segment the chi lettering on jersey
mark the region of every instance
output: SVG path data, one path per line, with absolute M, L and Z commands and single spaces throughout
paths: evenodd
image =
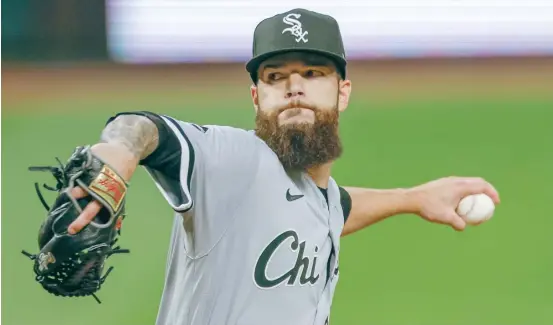
M 298 284 L 303 285 L 307 284 L 314 285 L 319 279 L 319 274 L 315 275 L 317 257 L 308 257 L 305 252 L 306 242 L 304 241 L 300 242 L 297 233 L 291 229 L 280 234 L 269 243 L 263 250 L 256 262 L 254 273 L 254 280 L 257 285 L 262 288 L 272 288 L 277 286 L 282 283 L 291 286 Z M 268 269 L 271 258 L 279 248 L 287 246 L 286 242 L 292 240 L 289 245 L 289 249 L 296 254 L 296 261 L 290 269 L 279 276 L 271 278 L 267 276 Z M 315 253 L 318 253 L 318 247 L 315 247 Z

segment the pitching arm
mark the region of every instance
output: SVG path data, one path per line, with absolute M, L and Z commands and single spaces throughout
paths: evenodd
M 343 236 L 353 233 L 387 218 L 398 214 L 407 213 L 414 213 L 415 210 L 409 190 L 403 189 L 393 189 L 385 190 L 351 187 L 344 187 L 351 199 L 351 207 L 349 215 L 347 216 L 342 235 Z
M 467 196 L 484 193 L 490 197 L 496 205 L 500 203 L 499 195 L 496 189 L 487 181 L 479 177 L 446 177 L 438 179 L 406 189 L 394 189 L 384 190 L 349 187 L 345 188 L 351 198 L 351 211 L 345 223 L 342 236 L 352 233 L 392 216 L 400 214 L 415 214 L 432 223 L 448 225 L 454 229 L 460 231 L 464 229 L 466 225 L 464 220 L 456 213 L 456 209 L 461 199 Z

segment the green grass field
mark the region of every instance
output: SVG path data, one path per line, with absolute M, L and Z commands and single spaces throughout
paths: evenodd
M 382 188 L 411 186 L 447 175 L 473 175 L 485 177 L 500 190 L 502 203 L 489 223 L 458 233 L 447 227 L 427 223 L 414 216 L 398 216 L 343 239 L 341 261 L 341 276 L 333 306 L 332 324 L 421 325 L 531 325 L 553 324 L 553 247 L 551 233 L 553 226 L 551 187 L 553 179 L 553 97 L 519 96 L 514 99 L 500 96 L 479 96 L 476 100 L 461 96 L 439 99 L 432 97 L 373 103 L 359 91 L 342 120 L 341 132 L 345 147 L 345 154 L 335 167 L 334 176 L 342 185 Z M 223 124 L 252 127 L 253 110 L 235 101 L 181 109 L 178 101 L 153 92 L 140 95 L 149 101 L 137 99 L 111 100 L 106 97 L 79 101 L 77 108 L 68 101 L 40 102 L 31 115 L 25 104 L 11 106 L 2 116 L 2 325 L 98 325 L 127 325 L 154 324 L 162 287 L 172 212 L 142 169 L 133 180 L 121 245 L 131 249 L 131 254 L 115 256 L 109 264 L 116 266 L 99 295 L 104 304 L 99 305 L 92 299 L 65 299 L 46 294 L 34 280 L 31 261 L 20 253 L 22 249 L 37 251 L 37 229 L 45 213 L 34 192 L 33 181 L 52 183 L 50 175 L 27 172 L 27 166 L 55 163 L 54 154 L 65 160 L 76 145 L 96 141 L 107 117 L 119 110 L 153 110 L 198 123 Z M 47 108 L 56 106 L 58 113 L 53 113 Z

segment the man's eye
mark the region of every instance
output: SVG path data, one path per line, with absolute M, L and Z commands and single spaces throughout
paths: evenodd
M 308 77 L 316 77 L 321 76 L 323 75 L 321 71 L 315 70 L 310 69 L 305 72 L 305 76 Z
M 268 75 L 268 79 L 272 81 L 276 81 L 282 79 L 283 75 L 281 73 L 275 72 L 273 73 L 269 73 Z

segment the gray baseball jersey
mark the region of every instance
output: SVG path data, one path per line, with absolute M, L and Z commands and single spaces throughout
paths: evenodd
M 322 190 L 303 172 L 286 172 L 273 151 L 251 131 L 225 126 L 201 126 L 146 112 L 139 112 L 156 123 L 160 132 L 160 147 L 142 163 L 175 213 L 163 292 L 156 325 L 229 324 L 253 325 L 266 324 L 328 324 L 332 299 L 338 278 L 338 259 L 340 248 L 340 237 L 349 208 L 349 196 L 331 177 L 327 191 Z

